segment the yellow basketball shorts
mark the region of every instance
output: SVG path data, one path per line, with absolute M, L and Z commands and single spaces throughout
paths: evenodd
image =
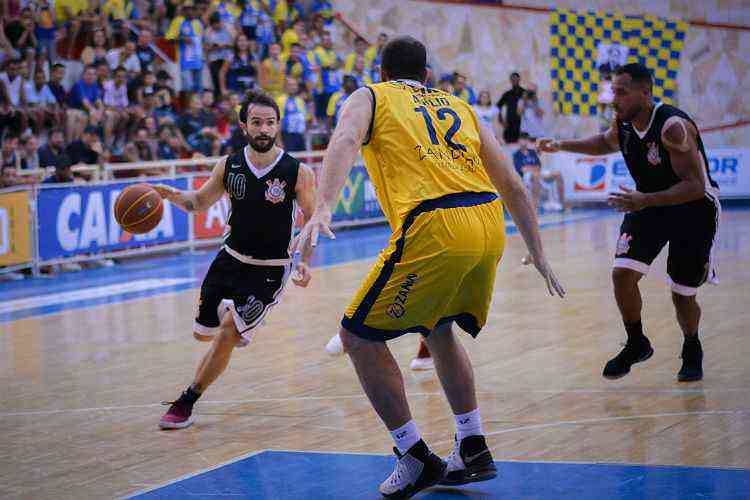
M 455 193 L 420 203 L 405 219 L 401 228 L 394 232 L 386 249 L 381 252 L 377 261 L 346 311 L 341 323 L 344 328 L 362 338 L 377 341 L 386 341 L 411 332 L 418 332 L 426 336 L 438 325 L 454 321 L 465 331 L 475 337 L 484 325 L 491 302 L 497 265 L 503 253 L 505 236 L 502 204 L 495 193 Z

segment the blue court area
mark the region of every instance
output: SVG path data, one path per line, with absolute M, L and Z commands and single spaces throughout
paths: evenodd
M 469 499 L 546 500 L 561 499 L 594 500 L 679 499 L 746 500 L 750 495 L 750 470 L 628 465 L 522 462 L 496 462 L 500 474 L 493 480 L 456 487 L 439 486 L 423 491 L 415 497 L 427 500 Z M 381 499 L 377 489 L 380 481 L 389 475 L 393 468 L 395 457 L 368 455 L 275 451 L 265 451 L 131 497 L 137 499 L 199 499 L 234 498 L 286 500 L 297 499 Z
M 114 267 L 62 273 L 51 276 L 12 282 L 0 282 L 0 323 L 36 316 L 51 314 L 70 309 L 84 308 L 142 298 L 160 294 L 177 292 L 199 286 L 216 254 L 215 248 L 195 253 L 188 252 L 177 255 L 122 260 Z M 336 240 L 322 239 L 313 259 L 313 267 L 330 266 L 375 257 L 387 244 L 391 231 L 386 224 L 369 227 L 336 231 Z M 568 224 L 617 215 L 611 209 L 594 209 L 542 215 L 539 220 L 542 228 Z M 511 234 L 517 231 L 509 220 L 506 232 Z

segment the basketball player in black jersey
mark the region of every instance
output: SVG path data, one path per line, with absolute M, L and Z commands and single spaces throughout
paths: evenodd
M 292 269 L 289 250 L 297 204 L 301 207 L 307 221 L 314 207 L 314 172 L 275 145 L 279 129 L 279 109 L 275 100 L 266 94 L 251 92 L 246 97 L 240 109 L 240 126 L 247 137 L 248 146 L 217 162 L 210 178 L 198 191 L 184 192 L 162 185 L 155 187 L 163 197 L 186 211 L 199 211 L 208 209 L 226 193 L 230 197 L 231 211 L 223 246 L 211 265 L 202 285 L 197 316 L 194 323 L 194 338 L 213 344 L 200 363 L 193 382 L 171 406 L 159 423 L 161 429 L 178 429 L 191 425 L 193 404 L 226 368 L 234 347 L 247 345 L 271 308 L 277 303 Z M 301 259 L 291 279 L 297 286 L 306 287 L 310 281 L 309 262 L 311 251 L 303 248 Z
M 707 281 L 717 283 L 712 255 L 720 216 L 717 185 L 710 176 L 704 147 L 696 125 L 687 114 L 673 106 L 652 102 L 652 75 L 644 65 L 632 63 L 618 69 L 613 84 L 616 118 L 610 129 L 603 134 L 581 140 L 540 140 L 540 150 L 546 152 L 567 151 L 599 156 L 620 150 L 637 187 L 634 191 L 621 186 L 622 192 L 610 193 L 608 203 L 626 214 L 620 230 L 612 275 L 615 297 L 623 319 L 628 339 L 624 349 L 605 365 L 603 376 L 612 380 L 628 374 L 632 364 L 646 360 L 654 354 L 650 342 L 644 334 L 641 319 L 642 301 L 638 283 L 665 245 L 669 243 L 667 271 L 678 322 L 683 332 L 682 365 L 677 377 L 680 382 L 697 381 L 703 377 L 702 363 L 703 353 L 698 336 L 701 310 L 696 300 L 697 288 Z

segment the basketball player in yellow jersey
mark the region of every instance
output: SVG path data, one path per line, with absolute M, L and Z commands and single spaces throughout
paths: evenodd
M 371 403 L 393 436 L 398 458 L 394 472 L 379 486 L 383 496 L 403 499 L 436 483 L 458 484 L 495 478 L 497 472 L 483 435 L 470 360 L 453 333 L 453 322 L 474 337 L 484 325 L 491 300 L 496 268 L 504 249 L 503 202 L 514 218 L 536 267 L 545 280 L 550 294 L 565 295 L 544 257 L 535 212 L 521 182 L 490 130 L 481 126 L 470 106 L 452 95 L 422 86 L 426 76 L 426 48 L 410 36 L 389 41 L 382 54 L 382 83 L 358 89 L 347 100 L 325 156 L 316 209 L 298 237 L 295 245 L 317 244 L 319 233 L 334 238 L 330 229 L 331 211 L 361 145 L 367 169 L 394 235 L 343 316 L 340 337 Z M 422 333 L 434 358 L 435 368 L 457 421 L 456 446 L 446 462 L 430 452 L 411 417 L 400 370 L 385 342 L 409 332 Z

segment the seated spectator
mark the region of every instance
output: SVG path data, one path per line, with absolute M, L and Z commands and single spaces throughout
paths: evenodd
M 307 82 L 310 78 L 310 73 L 301 54 L 301 46 L 296 43 L 291 46 L 289 53 L 281 56 L 281 60 L 284 67 L 284 71 L 286 78 L 290 77 L 296 79 L 300 82 Z M 307 84 L 302 85 L 303 89 L 307 90 Z
M 127 41 L 123 47 L 113 49 L 108 52 L 106 58 L 111 70 L 121 66 L 125 68 L 130 78 L 134 78 L 137 74 L 141 73 L 141 64 L 137 54 L 135 42 L 131 41 Z
M 21 152 L 22 156 L 21 163 L 21 168 L 25 170 L 36 170 L 40 168 L 40 159 L 38 153 L 38 140 L 34 134 L 29 134 L 22 138 L 21 147 Z
M 295 23 L 300 20 L 305 21 L 306 15 L 305 0 L 287 0 L 288 7 L 288 11 L 287 24 L 293 25 Z
M 66 158 L 66 162 L 59 165 L 55 167 L 55 172 L 43 180 L 42 183 L 46 184 L 57 183 L 67 183 L 74 182 L 75 179 L 70 162 Z
M 379 81 L 379 76 L 382 57 L 382 51 L 385 45 L 388 41 L 388 35 L 382 31 L 378 36 L 376 44 L 369 47 L 365 53 L 365 66 L 371 69 L 372 76 Z
M 140 162 L 155 161 L 157 158 L 156 142 L 149 136 L 149 131 L 143 127 L 139 127 L 132 139 L 127 144 L 124 151 L 124 156 L 127 162 Z M 166 173 L 160 169 L 155 169 L 146 171 L 150 175 L 161 175 Z
M 103 149 L 99 137 L 97 128 L 92 126 L 87 126 L 83 131 L 80 138 L 69 144 L 66 149 L 66 153 L 72 165 L 84 164 L 87 165 L 94 165 L 98 164 L 103 155 Z
M 258 21 L 256 29 L 256 36 L 255 40 L 257 48 L 257 54 L 259 55 L 259 59 L 262 60 L 268 57 L 270 46 L 276 42 L 275 28 L 275 24 L 272 18 L 266 13 L 264 9 L 261 9 L 258 16 Z
M 235 35 L 234 30 L 234 26 L 240 14 L 240 9 L 233 1 L 223 0 L 212 0 L 208 9 L 202 19 L 212 18 L 216 15 L 223 30 L 225 30 L 230 37 L 230 39 Z
M 47 143 L 40 147 L 38 151 L 39 161 L 40 168 L 55 167 L 63 164 L 64 161 L 70 161 L 65 152 L 65 139 L 63 131 L 60 129 L 53 129 L 50 133 Z
M 64 36 L 65 44 L 64 57 L 68 59 L 74 59 L 74 52 L 79 34 L 88 30 L 84 29 L 94 25 L 92 22 L 96 16 L 88 2 L 84 2 L 75 0 L 55 0 L 54 5 L 58 26 L 64 27 Z
M 547 182 L 553 182 L 557 189 L 558 201 L 554 201 L 551 195 L 549 200 L 543 204 L 543 209 L 551 211 L 562 211 L 564 208 L 564 185 L 562 177 L 559 171 L 555 171 L 548 169 L 542 169 L 541 163 L 536 151 L 532 146 L 529 136 L 525 133 L 521 133 L 519 139 L 519 147 L 513 156 L 514 165 L 517 171 L 523 178 L 525 183 L 530 190 L 534 206 L 538 208 L 541 197 L 542 187 L 542 181 Z
M 34 133 L 39 134 L 43 128 L 56 124 L 64 123 L 64 113 L 46 82 L 45 73 L 39 68 L 34 74 L 34 80 L 25 82 L 24 88 L 24 92 L 26 103 L 26 111 L 31 123 Z
M 365 39 L 361 37 L 357 37 L 355 41 L 355 49 L 352 53 L 348 54 L 345 60 L 343 69 L 344 73 L 350 74 L 354 71 L 355 61 L 360 57 L 365 64 L 366 59 L 365 59 L 368 47 L 368 43 Z M 365 69 L 369 69 L 365 65 Z
M 143 28 L 138 35 L 136 50 L 136 56 L 138 57 L 142 71 L 157 71 L 159 68 L 160 62 L 156 53 L 152 47 L 153 41 L 153 31 L 149 28 Z
M 452 77 L 449 75 L 443 75 L 440 79 L 438 83 L 438 89 L 450 94 L 453 94 L 454 91 L 452 81 Z
M 500 136 L 499 124 L 497 116 L 499 112 L 496 106 L 493 105 L 489 91 L 484 90 L 479 93 L 477 104 L 473 106 L 478 118 L 492 131 L 496 137 Z
M 269 56 L 262 63 L 260 69 L 260 82 L 261 88 L 273 98 L 277 98 L 283 91 L 285 76 L 285 68 L 280 58 L 281 52 L 281 48 L 279 44 L 271 44 L 269 51 Z
M 544 112 L 540 105 L 535 85 L 529 84 L 527 89 L 524 93 L 518 105 L 518 112 L 521 117 L 521 132 L 525 132 L 532 141 L 546 136 L 543 122 Z
M 26 127 L 26 119 L 25 115 L 12 105 L 10 100 L 4 83 L 0 80 L 0 138 L 9 133 L 19 135 Z
M 192 149 L 207 156 L 212 156 L 220 150 L 220 144 L 217 132 L 215 128 L 215 121 L 213 115 L 209 113 L 203 113 L 201 99 L 198 94 L 192 94 L 189 99 L 189 107 L 178 119 L 177 125 L 188 143 Z
M 348 97 L 358 88 L 355 78 L 350 75 L 345 75 L 343 79 L 343 85 L 342 90 L 334 93 L 329 101 L 327 111 L 329 128 L 333 130 L 337 124 L 343 104 Z
M 35 176 L 19 176 L 17 167 L 0 165 L 0 189 L 20 185 L 32 184 L 39 181 Z
M 33 12 L 30 7 L 24 7 L 21 11 L 19 19 L 10 20 L 5 26 L 5 35 L 12 46 L 21 53 L 25 53 L 30 49 L 34 51 L 37 45 L 37 40 L 35 30 L 35 22 Z
M 67 100 L 67 92 L 63 85 L 63 83 L 65 76 L 65 65 L 57 63 L 53 65 L 51 69 L 50 79 L 48 86 L 55 97 L 57 104 L 64 107 Z
M 14 134 L 7 134 L 2 139 L 2 143 L 0 147 L 0 165 L 4 168 L 13 168 L 17 171 L 21 170 L 22 166 L 22 161 L 23 155 L 19 145 L 20 140 L 19 136 Z
M 149 70 L 142 73 L 140 78 L 132 82 L 132 86 L 128 86 L 135 89 L 135 100 L 139 105 L 143 104 L 145 94 L 155 94 L 156 92 L 157 79 L 155 74 Z
M 96 80 L 96 68 L 90 65 L 85 68 L 82 79 L 74 84 L 68 96 L 68 108 L 67 112 L 68 126 L 68 142 L 78 138 L 87 124 L 94 125 L 98 125 L 102 120 L 104 113 L 104 105 L 102 99 L 102 92 Z
M 372 85 L 374 82 L 371 76 L 369 71 L 366 70 L 365 65 L 365 60 L 364 56 L 358 56 L 355 60 L 353 69 L 350 75 L 355 78 L 358 87 L 366 86 L 367 85 Z
M 245 34 L 241 33 L 236 37 L 232 53 L 228 59 L 223 63 L 219 73 L 219 84 L 222 95 L 231 92 L 243 95 L 249 90 L 253 89 L 256 85 L 256 80 L 259 73 L 258 63 L 251 49 L 250 42 Z
M 282 140 L 284 148 L 288 151 L 304 151 L 306 148 L 304 135 L 308 120 L 306 112 L 306 108 L 304 100 L 299 95 L 299 86 L 297 80 L 291 77 L 287 77 L 285 87 L 285 93 L 278 97 L 277 100 L 280 112 L 280 119 Z
M 231 35 L 227 29 L 223 25 L 219 12 L 214 12 L 210 17 L 210 25 L 205 38 L 209 68 L 214 92 L 218 96 L 221 91 L 220 72 L 226 61 L 228 61 L 232 55 L 233 44 Z
M 304 31 L 305 27 L 303 19 L 296 20 L 291 28 L 287 29 L 283 34 L 281 38 L 282 54 L 282 58 L 285 59 L 288 55 L 293 45 L 299 43 L 300 37 Z
M 175 93 L 171 84 L 171 77 L 168 72 L 164 70 L 160 70 L 156 75 L 157 79 L 157 83 L 154 87 L 155 93 L 154 97 L 156 104 L 155 114 L 159 122 L 166 119 L 174 122 L 176 115 L 172 104 L 175 98 Z
M 85 47 L 81 53 L 80 60 L 85 65 L 96 65 L 101 62 L 108 62 L 107 56 L 111 48 L 110 43 L 104 28 L 96 28 L 91 34 L 91 39 L 89 44 Z
M 256 34 L 261 8 L 259 4 L 252 0 L 240 0 L 238 4 L 240 8 L 239 21 L 241 32 L 246 36 L 248 40 L 254 43 L 256 39 Z
M 24 59 L 16 59 L 8 62 L 6 71 L 0 74 L 0 80 L 4 85 L 11 105 L 15 107 L 21 107 L 23 103 L 22 97 L 24 82 L 23 73 Z
M 134 111 L 129 107 L 129 102 L 127 88 L 127 73 L 124 67 L 120 66 L 114 71 L 114 79 L 105 81 L 103 88 L 103 100 L 105 107 L 104 144 L 108 148 L 113 145 L 115 137 L 126 133 L 129 124 L 135 115 Z
M 453 95 L 457 96 L 471 105 L 474 105 L 476 102 L 476 97 L 473 88 L 467 84 L 465 76 L 461 74 L 456 72 L 453 78 Z
M 160 128 L 158 132 L 157 154 L 160 160 L 171 160 L 184 158 L 188 157 L 191 149 L 178 129 L 173 125 L 165 125 Z

